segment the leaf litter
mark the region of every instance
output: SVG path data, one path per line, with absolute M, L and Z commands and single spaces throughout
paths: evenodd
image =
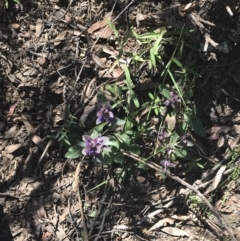
M 91 1 L 96 15 L 90 25 L 90 17 L 87 0 L 79 3 L 57 1 L 51 7 L 40 1 L 37 5 L 21 6 L 24 10 L 14 9 L 22 13 L 10 17 L 10 28 L 5 27 L 0 36 L 0 46 L 3 51 L 0 66 L 3 78 L 7 80 L 3 84 L 5 103 L 3 101 L 1 121 L 6 125 L 6 129 L 1 129 L 1 180 L 0 193 L 6 194 L 0 197 L 4 212 L 9 214 L 8 220 L 10 228 L 16 240 L 34 240 L 38 238 L 42 240 L 71 240 L 82 235 L 78 228 L 83 226 L 83 216 L 79 214 L 79 195 L 73 191 L 79 185 L 85 199 L 80 199 L 84 205 L 84 216 L 89 218 L 92 228 L 86 225 L 89 229 L 89 233 L 98 234 L 99 221 L 104 213 L 106 226 L 102 224 L 105 231 L 109 232 L 107 226 L 114 228 L 112 234 L 116 239 L 130 240 L 136 235 L 144 235 L 143 231 L 146 225 L 149 231 L 157 232 L 161 239 L 172 240 L 171 236 L 180 236 L 186 241 L 197 230 L 193 228 L 181 229 L 192 224 L 201 226 L 200 220 L 174 218 L 175 209 L 180 207 L 186 212 L 187 206 L 183 201 L 176 205 L 172 200 L 182 201 L 178 195 L 177 187 L 170 183 L 171 189 L 165 185 L 161 176 L 156 171 L 150 181 L 148 172 L 134 174 L 134 178 L 139 181 L 131 180 L 124 190 L 121 186 L 105 183 L 100 180 L 108 180 L 110 173 L 102 167 L 93 167 L 83 161 L 77 176 L 76 171 L 79 161 L 63 159 L 62 150 L 57 148 L 57 142 L 47 150 L 48 136 L 55 132 L 63 123 L 66 117 L 65 109 L 67 105 L 64 101 L 73 95 L 74 103 L 71 110 L 84 124 L 91 123 L 87 119 L 95 109 L 96 95 L 101 88 L 101 84 L 109 75 L 119 86 L 124 72 L 121 62 L 127 63 L 131 60 L 124 52 L 118 64 L 119 50 L 112 41 L 113 31 L 108 25 L 109 14 L 102 16 L 101 10 L 108 13 L 107 9 L 100 9 L 96 1 Z M 210 145 L 217 140 L 223 141 L 221 135 L 232 135 L 230 125 L 220 123 L 205 132 L 211 136 L 206 140 Z M 226 170 L 226 166 L 222 166 L 212 177 L 212 183 L 206 190 L 206 194 L 212 192 L 218 188 Z M 235 200 L 227 196 L 226 209 L 232 205 L 231 210 L 238 210 L 238 206 L 232 204 L 240 202 L 235 193 L 236 186 L 230 189 Z M 151 15 L 145 11 L 137 20 L 138 27 L 145 26 Z M 85 77 L 80 82 L 76 81 L 76 70 L 87 59 L 83 72 Z M 166 124 L 170 130 L 174 130 L 177 116 L 166 116 Z M 95 40 L 100 37 L 101 51 L 94 50 L 89 54 L 89 49 Z M 235 134 L 239 135 L 238 114 L 233 117 Z M 165 204 L 165 209 L 154 213 L 152 204 Z M 108 207 L 111 212 L 111 218 L 105 210 L 109 201 L 109 196 L 115 197 L 113 203 Z M 218 147 L 224 152 L 225 144 L 220 142 L 213 152 L 214 157 L 219 158 L 216 151 Z M 64 17 L 66 10 L 75 16 L 68 20 Z M 9 35 L 9 44 L 4 40 L 5 30 Z M 18 203 L 7 194 L 21 198 Z M 129 42 L 125 47 L 126 52 L 133 47 Z M 36 169 L 39 160 L 43 160 L 40 170 Z M 80 17 L 86 26 L 81 26 L 77 21 Z M 138 13 L 142 7 L 138 5 L 134 5 Z M 185 14 L 190 5 L 186 5 L 183 9 Z M 157 20 L 153 13 L 152 19 L 156 24 Z M 146 116 L 148 108 L 141 113 Z M 118 187 L 123 193 L 123 197 L 118 191 Z M 213 235 L 210 240 L 218 240 Z M 84 188 L 92 191 L 85 193 Z M 120 21 L 115 24 L 122 27 Z M 32 105 L 26 100 L 32 99 Z M 225 113 L 221 117 L 230 117 Z M 233 150 L 237 144 L 231 144 Z M 82 177 L 80 184 L 78 175 Z M 132 232 L 138 228 L 139 232 Z M 123 218 L 118 217 L 120 212 Z

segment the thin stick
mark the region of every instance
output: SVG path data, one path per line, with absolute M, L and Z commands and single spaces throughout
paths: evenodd
M 75 189 L 77 190 L 79 205 L 79 207 L 81 215 L 83 228 L 85 235 L 85 239 L 83 240 L 87 241 L 89 240 L 87 226 L 85 220 L 85 216 L 84 214 L 82 202 L 79 188 L 80 176 L 79 177 L 80 171 L 80 166 L 81 162 L 80 161 L 76 169 L 75 176 Z
M 232 241 L 237 241 L 234 236 L 232 230 L 227 226 L 226 222 L 223 217 L 222 218 L 219 214 L 206 198 L 204 195 L 195 188 L 177 176 L 174 175 L 167 171 L 164 171 L 160 166 L 155 163 L 150 161 L 146 161 L 146 162 L 140 158 L 140 157 L 129 152 L 123 151 L 122 152 L 123 154 L 143 164 L 144 164 L 166 176 L 176 181 L 184 186 L 188 188 L 197 194 L 201 199 L 208 207 L 213 213 L 219 221 L 219 222 L 221 225 L 228 233 L 231 238 Z
M 112 195 L 111 197 L 106 210 L 104 213 L 103 218 L 102 216 L 102 221 L 100 226 L 98 234 L 94 240 L 94 241 L 98 241 L 102 232 L 104 225 L 106 216 L 112 203 L 113 197 Z

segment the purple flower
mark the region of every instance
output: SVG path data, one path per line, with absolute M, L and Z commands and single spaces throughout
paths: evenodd
M 82 152 L 85 155 L 90 155 L 95 156 L 101 153 L 101 152 L 106 145 L 109 140 L 109 138 L 107 137 L 101 136 L 93 138 L 87 135 L 85 135 L 84 134 L 83 139 L 85 143 L 85 147 Z
M 172 106 L 173 109 L 177 104 L 181 102 L 181 98 L 176 94 L 174 92 L 170 92 L 170 97 L 163 103 L 167 106 Z
M 151 133 L 156 136 L 157 136 L 159 141 L 163 141 L 165 138 L 169 137 L 169 136 L 168 132 L 162 130 L 160 131 L 155 130 Z
M 104 105 L 100 104 L 99 105 L 99 111 L 97 113 L 97 119 L 96 124 L 99 124 L 105 121 L 107 121 L 110 125 L 113 120 L 114 120 L 114 116 L 110 105 L 109 102 L 106 102 Z
M 172 163 L 168 160 L 163 160 L 162 162 L 161 160 L 161 164 L 164 168 L 164 171 L 168 170 L 166 169 L 172 167 L 173 167 L 177 166 L 176 165 Z

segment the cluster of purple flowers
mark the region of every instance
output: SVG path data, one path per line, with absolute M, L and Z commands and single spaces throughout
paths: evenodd
M 181 102 L 181 98 L 176 94 L 174 92 L 170 92 L 170 97 L 163 103 L 167 106 L 171 106 L 173 108 L 178 104 Z
M 109 123 L 107 124 L 111 124 L 113 122 L 114 118 L 114 117 L 111 106 L 110 106 L 109 102 L 104 103 L 106 104 L 99 104 L 99 111 L 97 113 L 97 119 L 96 124 L 99 124 L 106 121 L 107 122 Z
M 100 156 L 101 152 L 104 150 L 108 150 L 108 148 L 107 146 L 109 142 L 109 138 L 104 136 L 98 136 L 94 138 L 90 137 L 92 136 L 84 135 L 83 138 L 84 144 L 85 146 L 82 152 L 85 155 L 92 156 L 96 156 L 94 157 Z M 99 109 L 97 113 L 97 118 L 96 123 L 99 124 L 106 121 L 109 124 L 111 124 L 114 119 L 114 117 L 111 106 L 110 106 L 109 102 L 104 103 L 106 104 L 99 104 Z
M 84 155 L 88 155 L 95 156 L 99 155 L 104 148 L 106 148 L 107 143 L 109 142 L 109 138 L 108 137 L 100 136 L 93 138 L 91 136 L 85 135 L 83 136 L 83 140 L 85 143 L 85 147 L 82 152 Z
M 164 171 L 165 171 L 169 168 L 171 167 L 175 167 L 176 165 L 172 163 L 168 160 L 163 160 L 160 162 L 163 167 L 164 167 Z
M 169 136 L 168 132 L 164 131 L 165 130 L 161 130 L 159 131 L 155 130 L 151 133 L 155 136 L 157 136 L 157 137 L 160 142 L 169 137 Z

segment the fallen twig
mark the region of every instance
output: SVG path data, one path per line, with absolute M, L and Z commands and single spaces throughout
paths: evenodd
M 79 207 L 81 215 L 83 228 L 85 236 L 85 239 L 83 240 L 88 241 L 89 239 L 87 227 L 85 220 L 85 217 L 83 209 L 81 197 L 79 188 L 80 176 L 79 178 L 80 171 L 80 167 L 81 163 L 80 161 L 76 169 L 75 176 L 75 190 L 76 190 L 78 195 Z
M 109 182 L 108 185 L 106 185 L 104 192 L 104 194 L 100 202 L 100 207 L 99 205 L 98 211 L 94 219 L 94 222 L 98 219 L 101 213 L 104 206 L 103 204 L 106 200 L 107 199 L 110 188 Z M 90 227 L 89 235 L 90 237 L 92 233 L 95 226 L 95 223 L 93 223 L 91 229 Z M 100 234 L 101 234 L 102 230 L 101 225 L 100 230 L 97 236 L 98 238 Z M 108 204 L 108 208 L 110 205 L 111 203 L 112 205 L 112 201 L 111 200 Z M 105 223 L 103 222 L 100 224 L 102 225 Z M 94 240 L 99 240 L 95 238 Z
M 100 235 L 103 229 L 105 223 L 105 219 L 108 212 L 110 206 L 111 206 L 113 198 L 113 197 L 112 195 L 108 204 L 107 209 L 106 209 L 102 218 L 102 220 L 99 230 L 98 234 L 94 240 L 94 241 L 98 241 L 100 237 Z

